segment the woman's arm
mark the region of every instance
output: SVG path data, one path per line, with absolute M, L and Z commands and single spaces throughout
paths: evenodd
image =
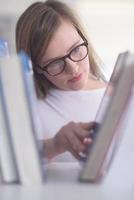
M 59 152 L 57 147 L 56 147 L 54 138 L 50 138 L 43 141 L 44 144 L 43 145 L 43 156 L 47 158 L 49 160 L 50 160 L 61 153 L 63 152 Z

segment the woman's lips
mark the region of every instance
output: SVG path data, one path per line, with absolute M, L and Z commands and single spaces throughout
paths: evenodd
M 80 74 L 77 76 L 76 76 L 69 80 L 69 82 L 73 82 L 72 83 L 79 81 L 82 77 L 82 73 Z

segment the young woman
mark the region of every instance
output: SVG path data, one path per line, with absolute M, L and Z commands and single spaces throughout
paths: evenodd
M 65 161 L 72 160 L 70 153 L 77 159 L 81 159 L 82 152 L 85 152 L 86 148 L 92 141 L 89 135 L 89 131 L 93 124 L 89 121 L 93 121 L 105 89 L 105 82 L 100 66 L 98 57 L 97 57 L 93 48 L 73 11 L 65 4 L 61 2 L 49 0 L 44 2 L 37 2 L 28 7 L 19 18 L 16 29 L 16 39 L 17 53 L 22 49 L 29 55 L 32 60 L 36 89 L 39 100 L 38 104 L 39 108 L 39 116 L 43 126 L 43 133 L 41 138 L 44 143 L 44 154 L 49 160 L 60 154 L 63 154 L 63 158 Z M 65 152 L 70 152 L 65 155 Z

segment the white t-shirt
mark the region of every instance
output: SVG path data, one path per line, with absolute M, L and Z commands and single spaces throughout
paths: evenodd
M 100 104 L 102 98 L 104 94 L 105 88 L 101 88 L 103 89 L 99 89 L 84 91 L 64 91 L 55 89 L 51 89 L 49 93 L 45 99 L 43 100 L 39 100 L 38 102 L 38 106 L 39 116 L 42 127 L 42 131 L 41 135 L 38 135 L 39 139 L 45 139 L 53 137 L 59 130 L 62 126 L 70 122 L 70 121 L 79 122 L 89 122 L 95 120 L 96 113 Z M 56 161 L 58 160 L 67 161 L 73 161 L 75 160 L 71 154 L 69 153 L 65 153 L 62 155 L 57 156 Z

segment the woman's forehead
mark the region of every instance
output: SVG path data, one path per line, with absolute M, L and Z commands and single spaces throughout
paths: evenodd
M 82 40 L 75 27 L 68 21 L 65 21 L 65 20 L 61 22 L 61 24 L 54 34 L 49 44 L 44 56 L 43 60 L 48 58 L 51 57 L 55 57 L 65 55 L 71 47 L 72 45 L 76 43 L 76 44 L 79 43 L 80 40 Z

